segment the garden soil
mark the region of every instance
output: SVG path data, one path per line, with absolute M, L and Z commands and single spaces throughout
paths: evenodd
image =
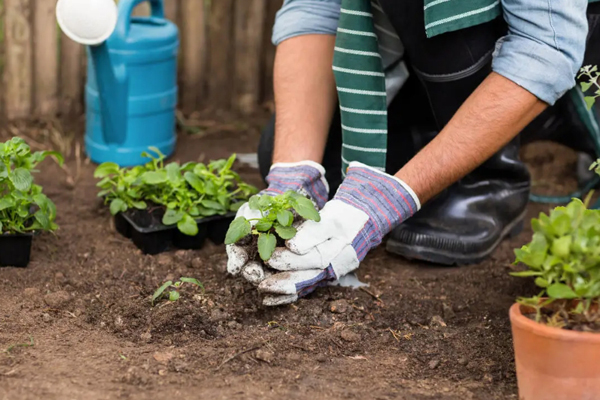
M 98 203 L 92 165 L 71 149 L 80 149 L 77 138 L 63 147 L 72 150 L 65 169 L 45 161 L 37 178 L 58 207 L 58 234 L 35 237 L 31 263 L 26 269 L 0 268 L 0 400 L 55 399 L 393 399 L 416 400 L 485 399 L 517 399 L 515 374 L 508 311 L 516 296 L 536 293 L 529 281 L 511 277 L 513 249 L 525 243 L 532 234 L 528 228 L 520 235 L 503 243 L 488 260 L 478 265 L 450 268 L 411 262 L 378 249 L 367 256 L 357 275 L 370 286 L 364 290 L 332 287 L 321 290 L 291 306 L 264 308 L 255 289 L 241 279 L 227 276 L 224 246 L 208 244 L 200 251 L 173 251 L 154 256 L 142 255 L 131 242 L 116 234 L 109 212 Z M 255 152 L 259 129 L 253 124 L 240 124 L 195 135 L 181 134 L 175 159 L 182 161 L 227 157 L 232 152 Z M 522 156 L 530 163 L 536 191 L 563 193 L 574 186 L 575 155 L 549 144 L 536 144 L 525 149 Z M 150 305 L 151 293 L 165 281 L 183 276 L 196 278 L 204 283 L 205 293 L 191 287 L 183 288 L 179 302 Z M 257 170 L 237 165 L 245 179 L 262 186 Z M 21 126 L 15 132 L 41 140 L 35 127 Z M 550 206 L 530 205 L 529 217 Z

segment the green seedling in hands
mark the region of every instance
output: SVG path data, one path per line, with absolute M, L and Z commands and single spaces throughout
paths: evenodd
M 110 204 L 110 210 L 113 215 L 134 208 L 143 210 L 155 205 L 166 209 L 161 222 L 165 225 L 176 225 L 182 233 L 193 236 L 198 233 L 196 219 L 216 215 L 221 215 L 237 210 L 251 195 L 257 192 L 256 188 L 243 182 L 237 173 L 231 170 L 236 157 L 234 153 L 229 159 L 213 161 L 207 165 L 201 163 L 189 162 L 182 165 L 175 162 L 164 164 L 165 155 L 152 146 L 149 152 L 143 152 L 143 156 L 151 159 L 146 165 L 132 168 L 121 168 L 113 163 L 103 163 L 96 169 L 95 177 L 102 179 L 97 185 L 101 190 L 98 195 Z
M 39 230 L 48 231 L 55 231 L 58 227 L 55 222 L 56 212 L 55 204 L 44 194 L 41 186 L 34 184 L 33 172 L 36 172 L 35 167 L 47 157 L 53 157 L 61 166 L 64 160 L 60 153 L 51 151 L 41 151 L 32 153 L 29 145 L 21 138 L 15 137 L 0 145 L 0 233 L 20 233 Z
M 170 280 L 166 282 L 154 292 L 151 301 L 153 306 L 158 299 L 167 298 L 169 302 L 174 302 L 179 300 L 180 296 L 179 289 L 186 283 L 199 287 L 203 292 L 204 290 L 203 284 L 195 278 L 181 277 L 179 281 L 174 282 Z
M 319 213 L 311 200 L 293 191 L 289 191 L 281 195 L 275 196 L 264 195 L 260 196 L 256 195 L 251 197 L 249 201 L 250 209 L 260 211 L 261 217 L 249 220 L 242 216 L 235 219 L 231 224 L 225 238 L 225 244 L 234 244 L 251 234 L 257 236 L 257 247 L 260 258 L 265 261 L 270 258 L 277 245 L 277 237 L 286 240 L 293 238 L 296 234 L 296 228 L 292 226 L 296 215 L 306 220 L 320 221 Z
M 537 319 L 541 319 L 541 309 L 557 300 L 579 300 L 577 308 L 569 311 L 581 313 L 588 311 L 593 303 L 600 299 L 600 210 L 591 210 L 587 208 L 591 195 L 583 202 L 576 198 L 565 207 L 556 207 L 547 215 L 541 212 L 538 219 L 532 219 L 533 237 L 530 243 L 515 251 L 516 257 L 515 263 L 523 263 L 529 268 L 525 271 L 510 273 L 514 276 L 525 277 L 535 277 L 535 284 L 543 290 L 539 295 L 531 298 L 518 298 L 519 303 L 533 307 L 536 311 Z
M 597 66 L 588 65 L 581 68 L 578 77 L 582 91 L 585 95 L 584 99 L 588 109 L 591 109 L 595 102 L 598 97 L 600 97 L 600 82 L 598 82 L 600 77 L 600 73 Z

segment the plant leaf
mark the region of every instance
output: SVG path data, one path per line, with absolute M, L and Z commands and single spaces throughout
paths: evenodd
M 169 292 L 169 301 L 173 302 L 177 301 L 180 297 L 180 295 L 178 291 L 174 290 Z
M 144 183 L 152 185 L 163 183 L 167 181 L 167 175 L 166 171 L 149 171 L 144 173 L 143 173 L 141 178 Z
M 172 225 L 177 223 L 183 219 L 184 215 L 182 212 L 171 209 L 167 209 L 167 210 L 163 216 L 162 221 L 163 225 Z
M 118 198 L 116 198 L 111 201 L 109 208 L 112 215 L 115 215 L 120 212 L 125 211 L 126 211 L 127 207 L 126 203 L 122 200 Z
M 16 168 L 15 170 L 9 173 L 9 178 L 17 190 L 24 192 L 28 191 L 30 189 L 33 182 L 33 178 L 31 174 L 27 169 L 23 168 Z
M 271 256 L 276 247 L 276 238 L 273 234 L 267 233 L 260 233 L 259 235 L 257 247 L 258 247 L 258 251 L 260 256 L 263 261 L 267 261 Z
M 161 297 L 165 290 L 172 285 L 173 282 L 169 280 L 169 281 L 166 282 L 155 291 L 152 297 L 151 302 L 153 306 L 154 302 L 154 301 Z
M 551 298 L 560 299 L 570 299 L 577 298 L 577 294 L 568 286 L 562 283 L 555 283 L 547 288 L 547 293 Z
M 198 226 L 195 220 L 188 214 L 184 213 L 182 218 L 177 224 L 178 229 L 186 235 L 191 236 L 195 236 L 198 232 Z
M 96 169 L 94 173 L 94 177 L 97 178 L 103 178 L 109 175 L 118 173 L 119 169 L 119 165 L 113 162 L 107 162 L 100 164 Z
M 247 235 L 251 233 L 251 226 L 249 222 L 244 217 L 240 216 L 231 223 L 227 232 L 226 237 L 224 242 L 226 245 L 235 243 L 239 240 Z
M 181 277 L 180 280 L 182 282 L 189 283 L 197 286 L 204 290 L 204 287 L 202 283 L 198 280 L 194 278 L 185 277 Z
M 307 220 L 313 220 L 319 223 L 320 219 L 320 214 L 316 209 L 312 201 L 307 198 L 301 197 L 295 197 L 292 202 L 292 206 L 297 213 L 303 218 Z
M 281 239 L 287 240 L 291 239 L 295 236 L 297 232 L 296 228 L 289 226 L 276 225 L 275 228 L 276 233 L 278 234 Z
M 267 232 L 272 228 L 273 224 L 271 221 L 264 220 L 260 220 L 255 226 L 255 229 L 258 231 L 263 232 Z
M 0 211 L 10 207 L 14 206 L 14 200 L 10 197 L 2 197 L 4 198 L 0 198 Z
M 293 221 L 293 215 L 290 211 L 286 210 L 280 210 L 277 214 L 277 220 L 281 226 L 286 227 L 292 226 L 291 225 Z
M 589 111 L 592 108 L 595 103 L 595 97 L 591 96 L 586 96 L 585 95 L 584 100 Z

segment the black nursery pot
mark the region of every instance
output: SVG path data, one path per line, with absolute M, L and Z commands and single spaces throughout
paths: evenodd
M 230 222 L 235 218 L 235 213 L 226 214 L 197 219 L 198 233 L 194 236 L 185 235 L 179 231 L 176 225 L 168 226 L 164 225 L 160 222 L 162 218 L 162 210 L 155 210 L 150 212 L 143 210 L 132 210 L 124 213 L 120 213 L 115 216 L 115 227 L 120 234 L 131 239 L 136 246 L 145 254 L 155 255 L 165 251 L 172 247 L 183 249 L 201 249 L 207 237 L 215 244 L 223 244 Z
M 26 267 L 30 260 L 31 249 L 33 236 L 33 233 L 26 233 L 22 234 L 4 234 L 0 235 L 0 266 L 5 267 L 11 266 L 12 267 Z

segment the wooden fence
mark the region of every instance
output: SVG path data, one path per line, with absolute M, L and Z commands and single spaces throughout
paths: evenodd
M 274 49 L 270 42 L 271 30 L 276 13 L 283 0 L 164 0 L 167 18 L 177 23 L 180 31 L 179 83 L 181 108 L 187 112 L 207 108 L 231 110 L 242 113 L 250 113 L 260 104 L 272 97 L 272 69 Z M 80 114 L 83 109 L 83 92 L 86 70 L 86 61 L 84 48 L 70 40 L 58 29 L 54 13 L 56 0 L 0 0 L 0 119 L 39 118 Z M 137 15 L 149 15 L 149 3 L 142 3 L 133 12 Z

